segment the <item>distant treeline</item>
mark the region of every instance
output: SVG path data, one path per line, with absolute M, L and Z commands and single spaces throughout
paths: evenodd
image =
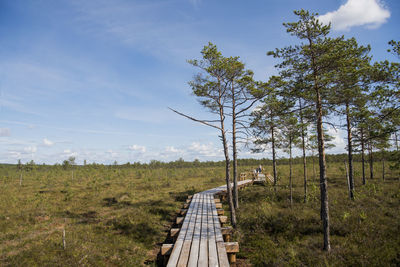
M 156 160 L 152 160 L 148 163 L 143 163 L 137 162 L 121 164 L 115 162 L 112 164 L 104 164 L 92 163 L 84 165 L 77 165 L 65 164 L 66 162 L 62 164 L 57 163 L 53 165 L 41 164 L 36 164 L 32 161 L 25 164 L 0 164 L 1 167 L 13 167 L 26 170 L 47 168 L 51 167 L 68 169 L 73 168 L 82 168 L 86 167 L 93 168 L 101 168 L 105 167 L 110 168 L 131 168 L 146 169 L 169 168 L 182 168 L 205 167 L 225 167 L 225 161 L 201 161 L 197 160 L 191 161 L 185 161 L 182 159 L 177 159 L 179 160 L 168 162 L 164 162 Z M 272 159 L 263 158 L 261 159 L 238 159 L 238 166 L 256 166 L 260 165 L 265 166 L 272 166 Z M 347 154 L 343 153 L 341 154 L 326 154 L 326 162 L 344 162 L 347 158 Z M 383 153 L 385 160 L 392 161 L 396 161 L 393 152 L 387 151 Z M 276 160 L 278 165 L 289 165 L 289 158 L 281 158 Z M 382 157 L 382 152 L 374 152 L 373 156 L 376 161 L 380 160 Z M 313 160 L 317 165 L 318 158 L 317 156 L 308 156 L 307 160 L 310 164 Z M 302 164 L 302 157 L 296 157 L 292 159 L 294 164 Z M 354 162 L 361 162 L 361 154 L 354 154 Z

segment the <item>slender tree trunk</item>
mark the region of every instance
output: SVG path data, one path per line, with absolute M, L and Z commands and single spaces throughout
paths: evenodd
M 311 53 L 311 62 L 313 73 L 314 88 L 316 95 L 315 104 L 316 102 L 317 129 L 318 141 L 319 160 L 320 174 L 320 183 L 321 205 L 321 216 L 323 224 L 324 242 L 323 250 L 330 251 L 330 233 L 329 216 L 328 193 L 326 174 L 326 166 L 325 153 L 324 138 L 323 127 L 322 123 L 323 113 L 322 102 L 320 93 L 318 72 L 315 61 L 316 57 L 314 54 L 314 45 L 309 33 L 308 31 L 308 36 L 309 46 Z
M 238 193 L 237 179 L 238 175 L 237 170 L 237 157 L 236 136 L 236 112 L 235 93 L 233 83 L 232 84 L 231 88 L 232 94 L 232 139 L 233 159 L 233 201 L 235 209 L 239 208 Z
M 353 163 L 352 144 L 352 136 L 351 127 L 350 114 L 349 103 L 346 103 L 346 121 L 347 127 L 348 147 L 348 165 L 349 177 L 350 197 L 353 201 L 354 197 L 354 187 L 353 168 Z
M 369 148 L 369 161 L 370 175 L 370 179 L 373 179 L 374 178 L 373 173 L 373 162 L 372 145 L 370 140 L 369 142 L 368 146 L 369 144 L 368 150 Z
M 349 197 L 351 200 L 352 198 L 350 186 L 349 174 L 347 162 L 345 160 L 344 163 L 346 174 L 346 179 L 348 187 Z
M 365 143 L 363 130 L 361 127 L 361 152 L 362 168 L 362 184 L 364 185 L 366 184 L 365 169 Z
M 330 243 L 330 230 L 329 213 L 328 196 L 328 192 L 326 174 L 326 166 L 325 153 L 324 138 L 323 127 L 322 123 L 323 113 L 322 102 L 320 93 L 318 71 L 315 62 L 314 47 L 312 39 L 309 34 L 308 38 L 309 42 L 309 46 L 311 53 L 311 61 L 313 72 L 314 87 L 316 95 L 316 108 L 317 124 L 318 146 L 319 156 L 320 178 L 321 209 L 321 218 L 323 223 L 324 243 L 323 249 L 329 252 L 331 248 Z
M 319 156 L 320 178 L 320 183 L 321 205 L 321 215 L 323 223 L 324 243 L 323 249 L 330 252 L 330 230 L 329 213 L 328 196 L 328 192 L 326 174 L 326 164 L 325 155 L 324 138 L 322 122 L 322 115 L 323 117 L 321 98 L 318 88 L 316 88 L 317 98 L 317 122 L 318 144 Z
M 397 153 L 399 151 L 399 147 L 398 140 L 397 129 L 394 133 L 395 137 L 395 141 L 396 149 Z
M 290 197 L 290 201 L 291 207 L 293 204 L 293 196 L 292 179 L 292 139 L 290 136 L 289 141 L 289 162 L 290 168 L 289 175 Z
M 306 159 L 305 140 L 305 133 L 303 117 L 302 110 L 302 103 L 300 97 L 299 99 L 300 113 L 301 131 L 302 144 L 303 160 L 303 165 L 304 183 L 304 203 L 308 202 L 307 201 L 307 170 Z
M 319 156 L 320 178 L 320 183 L 321 205 L 321 216 L 323 223 L 324 241 L 324 245 L 323 249 L 329 252 L 330 248 L 330 234 L 329 217 L 328 194 L 326 174 L 326 169 L 325 165 L 326 165 L 325 155 L 324 138 L 322 123 L 322 115 L 323 117 L 321 99 L 320 94 L 317 88 L 317 122 L 318 144 Z
M 225 117 L 224 116 L 223 106 L 221 103 L 219 109 L 220 113 L 221 131 L 221 137 L 223 144 L 224 153 L 226 164 L 226 181 L 227 187 L 228 201 L 231 214 L 231 223 L 234 228 L 236 228 L 236 214 L 233 202 L 232 195 L 232 191 L 230 175 L 230 161 L 228 147 L 226 136 L 225 128 L 224 125 L 224 121 Z
M 385 180 L 385 159 L 384 152 L 385 152 L 383 149 L 381 155 L 382 153 L 382 178 L 384 182 Z
M 277 177 L 276 160 L 275 145 L 274 126 L 271 126 L 271 131 L 272 151 L 273 163 L 273 167 L 274 185 L 274 189 L 276 192 L 277 181 Z

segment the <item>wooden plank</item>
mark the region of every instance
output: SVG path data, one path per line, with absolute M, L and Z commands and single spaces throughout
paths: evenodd
M 177 237 L 179 233 L 180 229 L 181 228 L 171 228 L 170 231 L 170 236 L 173 237 Z
M 176 224 L 179 225 L 183 222 L 184 218 L 185 217 L 177 217 L 176 220 Z
M 229 253 L 238 253 L 239 251 L 239 243 L 237 242 L 225 242 L 225 248 L 228 254 Z
M 212 207 L 212 215 L 214 223 L 214 228 L 216 240 L 216 242 L 223 242 L 223 237 L 221 232 L 221 228 L 220 219 L 217 213 L 217 211 L 215 207 L 215 203 L 211 203 Z
M 209 203 L 208 222 L 209 227 L 208 230 L 208 246 L 209 262 L 209 266 L 212 267 L 217 267 L 218 265 L 218 255 L 216 243 L 215 229 L 215 225 L 214 221 L 213 212 L 215 208 L 215 203 L 212 201 L 213 197 L 212 195 L 208 195 L 209 199 L 210 199 Z
M 189 207 L 189 209 L 186 216 L 184 221 L 183 222 L 180 232 L 176 241 L 167 265 L 169 267 L 174 267 L 177 265 L 182 248 L 188 227 L 188 225 L 190 220 L 189 216 L 193 213 L 194 209 L 195 203 L 199 201 L 200 195 L 201 194 L 195 194 Z
M 227 191 L 226 186 L 227 185 L 223 185 L 223 186 L 218 187 L 201 192 L 202 193 L 206 193 L 215 194 L 213 195 L 220 193 L 225 192 Z M 251 184 L 252 182 L 252 180 L 250 179 L 246 179 L 248 180 L 238 181 L 238 186 L 240 186 L 246 184 Z M 233 187 L 233 183 L 231 183 L 232 188 Z
M 222 267 L 230 267 L 229 262 L 225 247 L 224 242 L 217 242 L 217 247 L 219 262 L 219 266 Z
M 202 216 L 201 216 L 203 205 L 204 196 L 201 193 L 201 201 L 198 206 L 197 209 L 197 214 L 195 226 L 195 230 L 192 239 L 192 243 L 189 257 L 188 266 L 193 267 L 197 266 L 200 243 L 201 230 Z
M 202 216 L 200 244 L 199 254 L 198 267 L 207 267 L 208 265 L 208 207 L 209 199 L 205 193 L 204 195 L 204 202 L 201 216 Z
M 219 216 L 220 223 L 226 223 L 228 218 L 227 216 Z
M 194 232 L 194 228 L 197 216 L 197 212 L 199 204 L 199 200 L 194 203 L 193 211 L 191 215 L 186 234 L 182 248 L 182 249 L 178 262 L 177 266 L 182 267 L 180 266 L 184 267 L 187 266 L 190 251 L 191 247 L 192 239 Z
M 228 257 L 226 251 L 224 244 L 224 242 L 221 229 L 220 219 L 217 213 L 217 210 L 215 206 L 215 203 L 212 203 L 213 209 L 213 214 L 214 228 L 216 240 L 216 244 L 218 257 L 219 266 L 222 267 L 228 267 L 229 265 Z
M 174 245 L 172 244 L 163 244 L 161 248 L 161 255 L 168 255 L 170 254 L 172 250 Z
M 180 209 L 180 213 L 181 215 L 185 215 L 186 214 L 188 209 Z
M 221 227 L 221 229 L 222 235 L 231 234 L 233 233 L 233 228 L 231 227 Z

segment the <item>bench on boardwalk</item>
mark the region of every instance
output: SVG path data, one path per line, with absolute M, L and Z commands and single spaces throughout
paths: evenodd
M 177 217 L 177 224 L 182 224 L 180 229 L 175 228 L 171 229 L 171 236 L 177 236 L 174 244 L 164 244 L 161 249 L 161 255 L 169 255 L 167 267 L 178 266 L 229 266 L 229 262 L 236 262 L 235 253 L 239 252 L 239 246 L 237 242 L 229 242 L 231 229 L 222 227 L 221 223 L 226 223 L 227 217 L 223 215 L 222 205 L 218 199 L 214 199 L 214 195 L 226 193 L 226 185 L 197 193 L 192 197 L 189 205 L 184 205 L 187 209 L 181 209 L 181 215 L 186 214 L 185 218 Z M 237 183 L 240 188 L 252 183 L 251 179 Z

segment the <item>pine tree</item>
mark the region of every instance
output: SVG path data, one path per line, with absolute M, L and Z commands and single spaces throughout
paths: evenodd
M 300 39 L 304 43 L 294 46 L 290 46 L 270 52 L 267 54 L 282 59 L 282 63 L 277 65 L 280 71 L 281 76 L 288 81 L 295 80 L 299 73 L 304 73 L 304 81 L 307 85 L 306 87 L 307 91 L 306 98 L 314 103 L 317 129 L 320 178 L 321 208 L 321 217 L 323 226 L 324 240 L 323 249 L 329 251 L 330 249 L 330 238 L 328 193 L 326 172 L 325 149 L 325 144 L 323 126 L 323 118 L 326 107 L 325 103 L 329 99 L 328 95 L 332 87 L 334 72 L 340 63 L 340 59 L 344 56 L 345 52 L 341 44 L 343 37 L 333 38 L 327 38 L 331 25 L 324 25 L 318 21 L 315 14 L 310 14 L 307 10 L 293 11 L 299 17 L 299 21 L 290 23 L 283 23 L 288 33 Z
M 267 145 L 271 144 L 273 174 L 274 182 L 274 191 L 276 188 L 278 179 L 277 166 L 277 160 L 276 151 L 280 146 L 279 139 L 280 141 L 280 132 L 279 128 L 280 124 L 280 117 L 285 111 L 286 103 L 280 99 L 279 99 L 277 87 L 278 86 L 276 78 L 272 77 L 268 83 L 262 85 L 267 95 L 261 100 L 261 104 L 253 113 L 253 119 L 251 126 L 253 129 L 253 134 L 256 138 L 254 142 L 256 148 L 252 150 L 255 152 L 265 151 Z
M 292 183 L 293 165 L 293 158 L 292 154 L 293 148 L 296 145 L 300 142 L 299 138 L 301 135 L 301 126 L 298 121 L 297 117 L 292 112 L 281 115 L 281 128 L 282 132 L 281 137 L 282 138 L 281 143 L 283 148 L 289 155 L 289 179 L 290 197 L 290 201 L 291 207 L 293 204 L 293 187 Z
M 201 50 L 202 60 L 188 60 L 188 63 L 201 69 L 201 72 L 196 75 L 193 81 L 188 82 L 192 89 L 193 94 L 198 97 L 200 104 L 206 108 L 212 113 L 216 115 L 217 118 L 212 120 L 201 120 L 189 116 L 172 109 L 171 110 L 178 114 L 195 121 L 216 129 L 220 130 L 220 138 L 222 142 L 225 160 L 225 175 L 228 198 L 228 202 L 231 214 L 231 223 L 233 227 L 236 227 L 236 214 L 233 202 L 230 169 L 230 163 L 229 148 L 227 136 L 228 129 L 227 129 L 225 120 L 227 115 L 226 108 L 226 104 L 230 101 L 229 92 L 229 72 L 231 71 L 228 58 L 223 57 L 221 53 L 214 44 L 210 43 Z
M 357 109 L 357 99 L 363 95 L 363 91 L 369 88 L 363 84 L 370 82 L 366 79 L 369 68 L 370 57 L 368 55 L 370 47 L 359 46 L 354 38 L 345 40 L 339 43 L 346 52 L 341 59 L 335 74 L 335 90 L 332 90 L 331 102 L 335 107 L 339 115 L 344 115 L 346 119 L 345 125 L 347 134 L 347 142 L 348 158 L 347 162 L 348 166 L 348 171 L 350 194 L 350 198 L 354 200 L 354 186 L 353 153 L 353 138 L 354 114 Z

